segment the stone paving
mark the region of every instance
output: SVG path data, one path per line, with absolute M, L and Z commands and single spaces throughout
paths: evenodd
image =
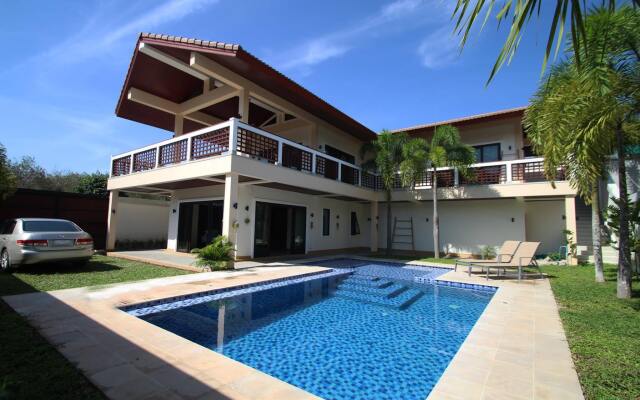
M 120 311 L 117 307 L 141 302 L 324 270 L 320 267 L 296 266 L 291 261 L 288 265 L 187 275 L 95 288 L 84 288 L 4 297 L 5 301 L 28 320 L 51 343 L 111 399 L 310 399 L 316 397 L 302 390 Z M 492 280 L 488 283 L 500 287 L 428 399 L 583 399 L 582 394 L 548 280 Z M 473 283 L 487 284 L 485 278 L 451 270 L 439 279 Z

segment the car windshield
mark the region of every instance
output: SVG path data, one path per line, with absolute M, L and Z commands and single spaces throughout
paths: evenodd
M 78 232 L 79 228 L 74 224 L 68 221 L 46 220 L 30 220 L 28 221 L 23 221 L 23 231 L 28 232 Z

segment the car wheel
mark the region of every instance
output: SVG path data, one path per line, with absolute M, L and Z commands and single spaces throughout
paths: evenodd
M 2 271 L 6 271 L 10 270 L 12 266 L 8 251 L 5 248 L 0 255 L 0 268 Z

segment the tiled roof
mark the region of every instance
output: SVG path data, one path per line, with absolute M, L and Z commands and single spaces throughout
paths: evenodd
M 527 107 L 522 105 L 521 107 L 517 107 L 493 112 L 480 114 L 452 119 L 435 122 L 426 124 L 417 125 L 409 127 L 398 129 L 391 130 L 392 133 L 407 132 L 415 130 L 419 130 L 443 125 L 454 124 L 465 122 L 490 118 L 495 117 L 499 117 L 505 115 L 519 112 L 523 112 Z
M 147 38 L 179 43 L 196 45 L 205 48 L 212 48 L 237 51 L 242 48 L 240 45 L 214 41 L 203 40 L 162 34 L 146 33 L 141 33 L 141 38 Z

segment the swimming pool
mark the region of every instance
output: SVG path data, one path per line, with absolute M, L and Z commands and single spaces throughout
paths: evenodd
M 466 288 L 452 287 L 447 284 L 416 283 L 416 279 L 426 282 L 448 271 L 443 269 L 356 260 L 340 259 L 320 263 L 335 269 L 327 273 L 316 273 L 290 279 L 185 297 L 125 308 L 128 312 L 153 324 L 326 399 L 425 399 L 436 383 L 492 297 L 495 289 L 487 287 Z

